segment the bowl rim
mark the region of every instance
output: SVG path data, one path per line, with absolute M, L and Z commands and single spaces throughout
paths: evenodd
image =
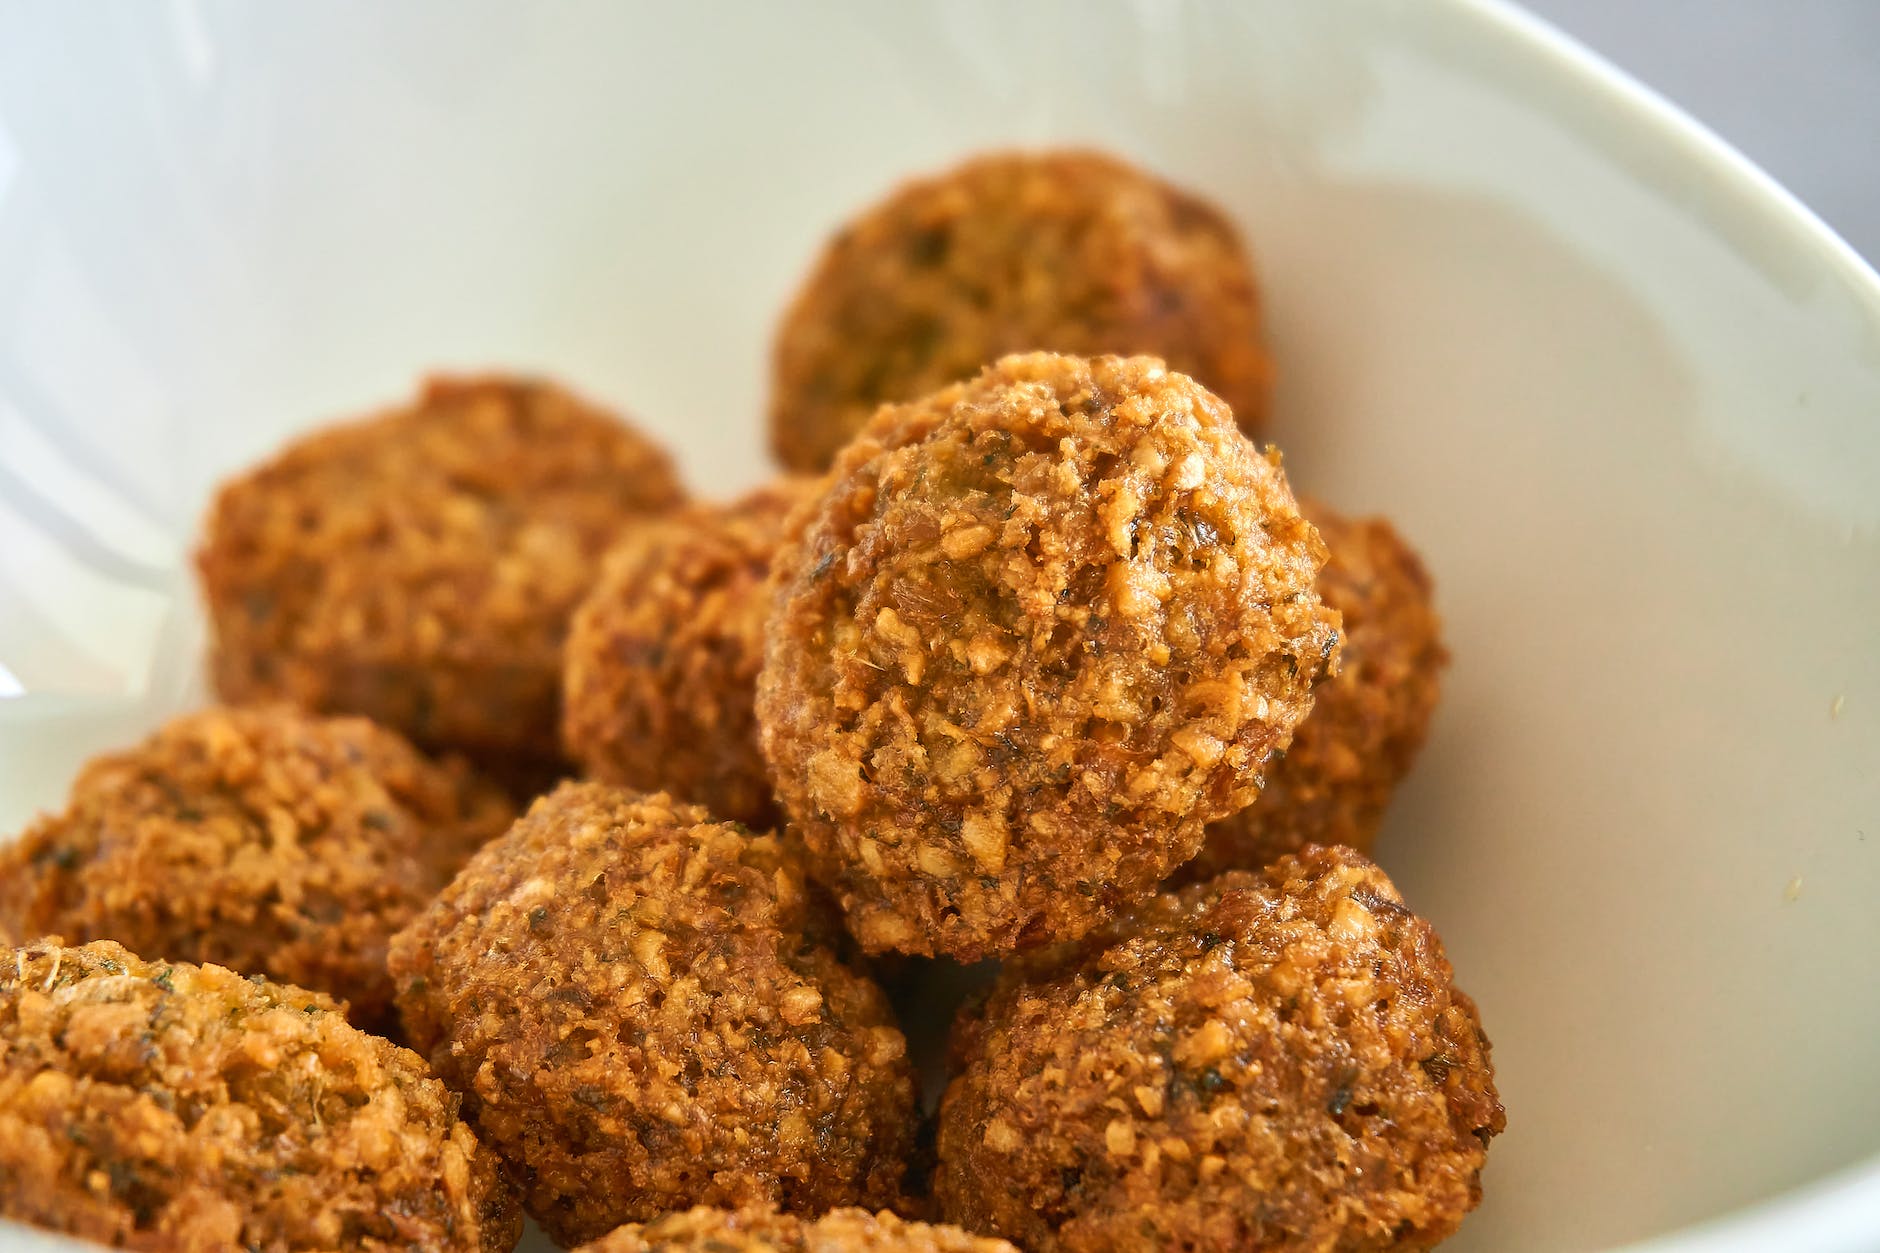
M 1732 192 L 1756 208 L 1763 222 L 1787 235 L 1791 245 L 1804 249 L 1827 268 L 1863 305 L 1880 314 L 1880 271 L 1793 193 L 1747 156 L 1688 112 L 1581 41 L 1515 0 L 1447 0 L 1449 9 L 1488 29 L 1552 80 L 1549 103 L 1594 130 L 1601 126 L 1595 108 L 1617 106 L 1631 121 L 1646 124 L 1655 137 L 1709 177 L 1709 189 Z
M 1732 196 L 1754 210 L 1759 220 L 1792 249 L 1808 257 L 1871 316 L 1875 342 L 1880 345 L 1880 272 L 1802 201 L 1748 157 L 1686 111 L 1551 22 L 1511 0 L 1447 0 L 1451 15 L 1477 26 L 1536 71 L 1550 107 L 1593 131 L 1608 124 L 1595 111 L 1619 112 L 1707 178 L 1703 194 Z M 1880 1151 L 1773 1195 L 1666 1233 L 1616 1247 L 1609 1253 L 1757 1253 L 1778 1247 L 1802 1253 L 1862 1253 L 1880 1246 Z
M 1747 206 L 1783 245 L 1814 264 L 1872 317 L 1876 342 L 1880 342 L 1880 271 L 1796 196 L 1761 167 L 1689 113 L 1552 22 L 1522 7 L 1518 0 L 1447 0 L 1418 14 L 1487 41 L 1531 70 L 1548 109 L 1590 132 L 1609 129 L 1615 115 L 1642 129 L 1690 168 L 1705 175 L 1702 196 L 1728 196 Z M 1874 1248 L 1880 1225 L 1880 1151 L 1776 1194 L 1665 1233 L 1612 1248 L 1607 1253 L 1759 1253 L 1775 1246 L 1807 1253 L 1857 1253 Z M 92 1247 L 77 1238 L 0 1218 L 0 1246 L 54 1250 Z

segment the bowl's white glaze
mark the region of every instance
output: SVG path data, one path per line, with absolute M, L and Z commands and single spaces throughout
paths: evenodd
M 0 760 L 0 831 L 59 797 L 76 762 L 197 697 L 197 621 L 182 563 L 208 485 L 306 422 L 398 396 L 430 364 L 540 366 L 629 407 L 676 445 L 697 488 L 725 492 L 764 473 L 758 427 L 768 323 L 825 230 L 897 178 L 987 145 L 1081 141 L 1117 148 L 1225 202 L 1260 254 L 1282 374 L 1277 433 L 1298 481 L 1351 509 L 1387 511 L 1427 550 L 1457 658 L 1433 740 L 1379 851 L 1416 906 L 1436 920 L 1489 1028 L 1511 1120 L 1456 1249 L 1586 1249 L 1685 1231 L 1658 1250 L 1867 1249 L 1880 1236 L 1880 694 L 1880 282 L 1798 205 L 1689 121 L 1536 23 L 1487 0 L 985 5 L 658 6 L 339 3 L 283 7 L 177 3 L 13 9 L 0 20 L 0 697 Z M 33 1248 L 41 1238 L 0 1229 L 0 1247 Z

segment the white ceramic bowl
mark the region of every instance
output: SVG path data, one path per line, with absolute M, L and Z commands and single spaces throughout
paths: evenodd
M 724 492 L 758 478 L 764 353 L 773 315 L 827 229 L 899 178 L 992 144 L 1090 142 L 1124 151 L 1229 206 L 1257 246 L 1281 368 L 1278 433 L 1298 481 L 1350 508 L 1387 511 L 1423 546 L 1437 575 L 1456 660 L 1430 748 L 1395 810 L 1380 854 L 1418 908 L 1435 919 L 1491 1033 L 1509 1120 L 1457 1249 L 1585 1249 L 1665 1236 L 1656 1250 L 1861 1249 L 1880 1239 L 1880 282 L 1802 208 L 1691 122 L 1542 26 L 1486 0 L 727 6 L 175 3 L 8 8 L 0 39 L 0 694 L 0 831 L 59 798 L 76 763 L 198 697 L 199 624 L 182 563 L 209 485 L 306 423 L 398 396 L 432 364 L 540 366 L 627 406 L 676 445 L 697 488 Z

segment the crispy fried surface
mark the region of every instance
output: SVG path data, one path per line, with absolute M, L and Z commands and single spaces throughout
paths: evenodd
M 214 708 L 175 719 L 134 749 L 96 758 L 78 776 L 64 811 L 37 819 L 15 843 L 0 847 L 0 928 L 21 939 L 55 932 L 83 941 L 110 938 L 170 960 L 209 962 L 330 993 L 349 1002 L 356 1023 L 377 1028 L 393 1018 L 385 954 L 390 935 L 412 919 L 480 844 L 504 830 L 513 815 L 504 798 L 456 762 L 431 763 L 400 737 L 359 718 L 323 718 L 284 708 Z
M 564 785 L 478 854 L 431 909 L 393 941 L 391 963 L 407 1028 L 448 1083 L 466 1092 L 478 1130 L 509 1162 L 530 1211 L 556 1240 L 570 1245 L 686 1205 L 767 1203 L 810 1214 L 842 1204 L 885 1205 L 896 1197 L 917 1116 L 905 1042 L 878 987 L 837 959 L 835 922 L 811 892 L 795 854 L 777 838 L 710 821 L 703 809 L 588 782 Z
M 762 592 L 789 510 L 812 499 L 820 484 L 812 478 L 783 478 L 729 505 L 695 507 L 631 530 L 607 559 L 601 579 L 574 616 L 565 654 L 563 740 L 568 752 L 593 778 L 641 789 L 663 789 L 706 808 L 717 817 L 768 827 L 779 817 L 758 742 L 753 705 L 762 652 L 766 600 Z
M 1368 853 L 1396 786 L 1409 771 L 1423 743 L 1440 691 L 1441 673 L 1448 660 L 1428 574 L 1414 551 L 1383 518 L 1350 519 L 1317 502 L 1305 501 L 1303 510 L 1319 529 L 1330 556 L 1316 583 L 1323 602 L 1343 615 L 1341 671 L 1317 690 L 1313 711 L 1299 727 L 1289 748 L 1265 770 L 1266 784 L 1257 803 L 1211 825 L 1201 854 L 1179 872 L 1183 881 L 1195 881 L 1229 869 L 1256 869 L 1309 843 L 1343 844 Z
M 143 961 L 112 942 L 70 948 L 51 940 L 0 954 L 0 1214 L 104 1244 L 174 1253 L 231 1249 L 388 1251 L 422 1249 L 499 1253 L 515 1246 L 521 1219 L 494 1160 L 457 1116 L 457 1099 L 409 1052 L 350 1026 L 328 998 L 207 966 Z
M 1214 207 L 1112 157 L 1075 151 L 984 155 L 935 177 L 908 182 L 835 235 L 781 321 L 774 351 L 771 419 L 773 448 L 784 465 L 800 471 L 823 470 L 880 403 L 906 401 L 972 375 L 1004 353 L 1038 350 L 1087 355 L 1140 353 L 1161 356 L 1223 397 L 1249 434 L 1263 426 L 1270 367 L 1263 349 L 1255 281 L 1236 229 Z
M 213 626 L 212 677 L 222 698 L 237 702 L 282 699 L 316 710 L 365 714 L 423 744 L 488 755 L 555 753 L 561 651 L 568 616 L 591 584 L 603 554 L 625 521 L 678 504 L 680 493 L 668 455 L 619 419 L 548 383 L 492 377 L 432 380 L 410 405 L 309 435 L 221 489 L 210 512 L 198 563 Z
M 954 1045 L 958 1070 L 942 1101 L 935 1191 L 944 1217 L 971 1230 L 1000 1233 L 1031 1250 L 1427 1249 L 1448 1235 L 1478 1200 L 1486 1143 L 1506 1122 L 1494 1088 L 1486 1038 L 1429 925 L 1409 911 L 1382 870 L 1351 850 L 1314 846 L 1257 874 L 1236 872 L 1154 899 L 1082 943 L 1010 965 L 980 1013 L 964 1018 Z
M 1014 1246 L 1003 1240 L 973 1236 L 954 1227 L 906 1221 L 886 1210 L 876 1213 L 846 1207 L 809 1220 L 767 1209 L 724 1210 L 701 1207 L 665 1216 L 647 1224 L 626 1225 L 583 1247 L 576 1253 L 1018 1253 Z
M 773 573 L 774 594 L 757 713 L 777 792 L 864 948 L 972 958 L 1080 935 L 1198 851 L 1204 823 L 1237 810 L 1254 797 L 1259 765 L 1290 737 L 1336 644 L 1336 619 L 1311 589 L 1325 549 L 1298 512 L 1277 463 L 1254 450 L 1215 396 L 1151 358 L 1081 358 L 1036 354 L 1005 359 L 975 380 L 882 412 L 840 458 L 821 502 L 796 516 Z

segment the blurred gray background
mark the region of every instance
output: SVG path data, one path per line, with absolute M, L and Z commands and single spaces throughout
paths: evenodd
M 1880 266 L 1880 0 L 1523 0 L 1530 9 L 1589 46 L 1696 117 L 1754 161 L 1808 205 L 1870 262 Z

